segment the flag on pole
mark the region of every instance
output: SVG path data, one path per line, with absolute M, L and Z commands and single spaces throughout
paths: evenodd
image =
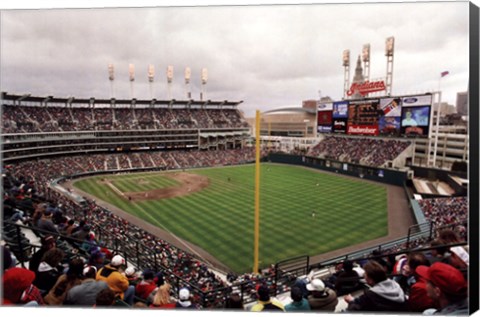
M 449 71 L 445 71 L 441 72 L 441 77 L 443 77 L 449 74 Z

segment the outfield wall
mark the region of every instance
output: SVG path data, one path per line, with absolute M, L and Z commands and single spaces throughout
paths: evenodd
M 324 159 L 305 156 L 271 153 L 268 157 L 268 161 L 279 163 L 304 166 L 326 171 L 342 174 L 392 185 L 403 186 L 407 179 L 407 172 L 403 171 L 381 168 L 360 165 Z

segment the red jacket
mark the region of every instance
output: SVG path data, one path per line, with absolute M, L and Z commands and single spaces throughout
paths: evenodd
M 426 280 L 421 277 L 417 276 L 416 277 L 417 282 L 412 285 L 410 291 L 408 302 L 410 312 L 411 311 L 418 312 L 422 312 L 429 308 L 435 308 L 434 301 L 427 295 L 426 286 Z
M 135 296 L 136 296 L 145 300 L 146 300 L 153 290 L 154 290 L 158 287 L 154 281 L 141 281 L 136 285 L 135 292 Z

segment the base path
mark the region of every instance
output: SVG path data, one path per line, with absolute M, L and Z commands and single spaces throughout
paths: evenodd
M 406 236 L 408 232 L 408 228 L 415 223 L 403 188 L 399 186 L 388 185 L 384 185 L 387 190 L 388 216 L 388 235 L 379 238 L 310 257 L 310 263 L 314 264 L 349 253 L 355 252 L 362 249 L 379 245 Z M 100 200 L 96 197 L 82 191 L 74 187 L 71 181 L 61 184 L 65 187 L 83 196 L 96 201 L 96 204 L 111 211 L 135 225 L 182 250 L 188 251 L 204 261 L 212 267 L 223 272 L 227 272 L 231 271 L 229 268 L 203 249 L 198 246 L 180 238 L 167 230 L 154 226 L 148 222 L 134 216 L 111 204 Z M 196 192 L 201 190 L 209 185 L 209 179 L 204 176 L 182 172 L 169 172 L 162 175 L 171 178 L 179 182 L 181 186 L 153 190 L 145 192 L 135 192 L 123 193 L 126 199 L 130 198 L 132 202 L 150 199 L 162 199 L 186 195 Z M 367 180 L 361 180 L 355 177 L 332 173 L 339 177 L 344 177 L 353 179 L 359 181 L 368 182 L 379 185 L 379 183 Z M 307 168 L 315 172 L 331 173 L 315 169 Z M 111 183 L 107 178 L 102 181 Z
M 100 200 L 95 196 L 85 192 L 73 186 L 73 183 L 81 179 L 77 179 L 74 181 L 62 182 L 62 186 L 82 196 L 95 201 L 96 205 L 109 210 L 130 223 L 167 242 L 180 249 L 191 253 L 203 261 L 208 265 L 224 273 L 231 272 L 230 268 L 206 251 L 200 247 L 190 242 L 180 238 L 174 234 L 162 228 L 155 226 L 148 222 L 134 216 L 110 203 Z M 132 195 L 136 201 L 148 199 L 155 199 L 168 198 L 177 196 L 190 194 L 193 192 L 201 190 L 209 184 L 208 178 L 203 176 L 181 172 L 169 172 L 162 175 L 180 181 L 181 186 L 149 191 L 152 196 L 148 195 L 145 197 L 145 192 L 136 192 L 124 193 L 124 198 L 128 200 L 127 195 Z M 107 178 L 101 181 L 113 185 Z
M 170 172 L 162 174 L 162 176 L 178 181 L 179 185 L 166 188 L 163 188 L 140 192 L 120 192 L 112 183 L 110 179 L 103 179 L 101 182 L 105 183 L 122 197 L 131 201 L 158 200 L 188 195 L 200 191 L 209 185 L 209 178 L 205 176 L 183 172 Z

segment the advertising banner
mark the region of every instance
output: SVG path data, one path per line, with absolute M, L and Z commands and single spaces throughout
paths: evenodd
M 378 124 L 379 111 L 378 108 L 378 100 L 367 100 L 369 101 L 355 102 L 356 103 L 350 102 L 348 109 L 348 118 L 349 124 L 356 125 L 374 125 Z
M 339 102 L 334 102 L 333 105 L 333 112 L 332 117 L 335 118 L 348 118 L 348 101 L 343 101 Z
M 323 111 L 332 111 L 333 109 L 333 103 L 329 102 L 331 103 L 324 103 L 318 102 L 318 107 L 317 105 L 318 111 L 318 112 Z
M 320 113 L 319 111 L 317 117 L 318 115 L 317 121 L 318 125 L 331 125 L 332 123 L 332 111 L 321 111 Z
M 400 116 L 396 117 L 390 116 L 381 116 L 379 120 L 379 131 L 380 135 L 398 136 L 400 135 L 401 127 L 401 118 Z
M 432 103 L 432 95 L 421 95 L 419 96 L 403 97 L 401 100 L 402 106 L 408 107 L 421 106 L 426 106 L 426 105 L 430 106 Z
M 400 117 L 401 115 L 401 103 L 402 99 L 400 98 L 383 98 L 381 99 L 380 100 L 380 109 L 382 110 L 383 116 L 392 117 Z
M 366 101 L 350 102 L 348 109 L 348 126 L 347 133 L 354 135 L 378 135 L 378 128 L 379 108 L 378 110 L 379 100 L 364 100 Z
M 407 136 L 428 136 L 430 120 L 430 116 L 432 99 L 432 95 L 421 95 L 417 96 L 403 97 L 402 100 L 401 123 L 401 133 Z
M 332 131 L 332 127 L 331 125 L 325 126 L 319 126 L 321 125 L 317 126 L 317 131 L 320 133 L 331 133 Z
M 417 106 L 413 107 L 402 107 L 402 114 L 401 129 L 403 134 L 408 135 L 417 135 L 424 136 L 428 135 L 429 126 L 430 110 L 431 106 Z
M 344 120 L 343 118 L 337 119 L 334 118 L 332 124 L 332 132 L 337 133 L 346 133 L 347 129 L 347 121 L 346 117 Z
M 378 125 L 350 125 L 349 123 L 348 127 L 347 134 L 354 135 L 374 135 L 374 136 L 379 134 Z

